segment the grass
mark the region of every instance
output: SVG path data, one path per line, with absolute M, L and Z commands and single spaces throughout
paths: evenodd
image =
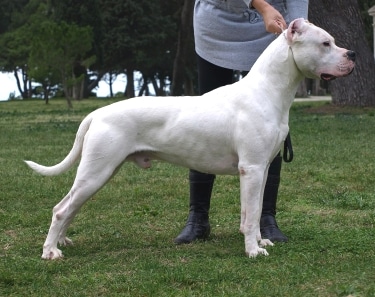
M 295 158 L 291 164 L 283 164 L 278 211 L 279 224 L 290 239 L 287 244 L 278 244 L 268 249 L 270 257 L 245 258 L 243 237 L 239 232 L 239 198 L 238 177 L 218 176 L 215 184 L 211 210 L 212 235 L 208 241 L 182 246 L 175 246 L 172 241 L 184 225 L 188 209 L 188 189 L 187 170 L 158 162 L 149 170 L 142 170 L 131 164 L 125 164 L 118 174 L 83 207 L 67 233 L 76 245 L 62 248 L 65 258 L 57 261 L 40 260 L 42 245 L 48 231 L 52 208 L 69 190 L 75 174 L 74 169 L 58 177 L 43 177 L 33 173 L 21 160 L 29 159 L 45 164 L 53 164 L 61 160 L 71 147 L 77 127 L 85 115 L 95 108 L 108 104 L 109 99 L 75 102 L 73 111 L 67 110 L 65 100 L 52 100 L 48 106 L 41 101 L 13 101 L 0 104 L 0 296 L 289 296 L 375 296 L 374 242 L 375 236 L 375 191 L 374 187 L 375 109 L 336 108 L 326 103 L 293 103 L 290 119 Z

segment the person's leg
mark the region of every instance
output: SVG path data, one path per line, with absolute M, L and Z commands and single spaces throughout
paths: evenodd
M 213 64 L 209 62 L 198 56 L 197 60 L 198 72 L 198 81 L 199 95 L 202 95 L 217 88 L 233 83 L 234 72 L 230 69 L 220 67 Z
M 260 223 L 260 229 L 262 237 L 263 238 L 271 240 L 273 242 L 287 242 L 288 238 L 284 235 L 278 227 L 275 217 L 276 215 L 276 207 L 278 194 L 278 190 L 280 182 L 280 175 L 282 160 L 282 158 L 279 153 L 275 158 L 270 165 L 267 179 L 264 192 L 262 213 Z
M 215 177 L 215 175 L 203 173 L 191 169 L 189 173 L 190 195 L 190 209 L 187 222 L 184 228 L 181 232 L 175 239 L 175 244 L 182 244 L 189 243 L 197 239 L 204 239 L 208 237 L 210 233 L 209 214 L 211 195 Z M 212 64 L 198 56 L 198 75 L 199 91 L 200 95 L 222 86 L 229 84 L 233 82 L 233 70 L 222 68 L 213 64 Z
M 208 215 L 210 207 L 210 200 L 215 177 L 215 175 L 203 173 L 190 169 L 189 175 L 190 195 L 190 204 L 189 215 L 185 226 L 179 235 L 175 239 L 175 244 L 186 244 L 198 239 L 205 239 L 209 236 L 210 232 L 209 216 Z

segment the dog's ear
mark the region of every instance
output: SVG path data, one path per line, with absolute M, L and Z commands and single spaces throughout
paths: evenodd
M 291 22 L 287 30 L 287 41 L 289 45 L 291 45 L 295 39 L 299 36 L 305 31 L 305 27 L 308 23 L 307 21 L 302 18 L 298 18 Z

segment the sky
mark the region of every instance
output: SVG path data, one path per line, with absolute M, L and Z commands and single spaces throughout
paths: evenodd
M 17 92 L 17 87 L 16 82 L 12 73 L 1 73 L 0 71 L 0 101 L 3 101 L 8 99 L 10 93 L 15 92 L 16 96 L 20 95 L 19 94 L 18 90 Z
M 17 87 L 16 81 L 14 77 L 13 73 L 4 73 L 0 72 L 0 101 L 8 100 L 10 93 L 15 92 L 15 96 L 19 96 L 20 94 Z M 116 80 L 113 85 L 113 91 L 115 95 L 118 92 L 123 92 L 125 87 L 126 81 L 126 76 L 119 76 Z M 99 81 L 99 88 L 96 89 L 97 97 L 105 97 L 109 96 L 109 85 L 103 81 Z

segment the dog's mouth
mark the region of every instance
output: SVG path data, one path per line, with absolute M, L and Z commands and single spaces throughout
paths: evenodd
M 322 80 L 331 81 L 337 78 L 336 76 L 330 74 L 324 73 L 322 73 L 320 77 Z
M 350 67 L 346 68 L 340 68 L 340 73 L 339 77 L 344 77 L 348 76 L 349 75 L 353 72 L 354 68 L 355 67 Z M 320 78 L 323 80 L 327 81 L 331 81 L 337 78 L 339 76 L 332 75 L 334 74 L 325 73 L 321 73 Z M 346 72 L 347 70 L 347 73 L 343 73 L 344 72 Z M 343 74 L 341 74 L 342 72 Z

